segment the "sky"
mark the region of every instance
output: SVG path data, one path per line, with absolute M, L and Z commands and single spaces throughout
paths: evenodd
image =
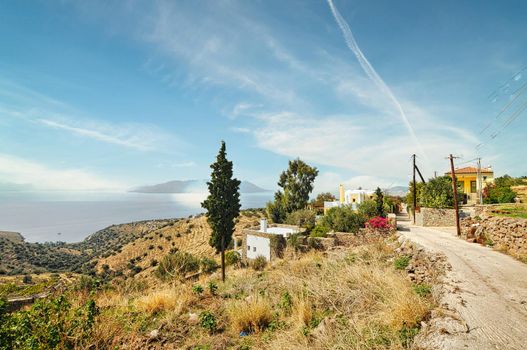
M 137 186 L 175 180 L 207 178 L 222 139 L 226 141 L 229 158 L 234 162 L 235 176 L 272 190 L 289 160 L 299 157 L 320 170 L 314 191 L 336 191 L 340 182 L 349 187 L 388 187 L 407 184 L 411 174 L 411 154 L 416 153 L 418 165 L 426 177 L 449 170 L 448 154 L 457 155 L 460 166 L 472 165 L 475 157 L 482 157 L 482 166 L 492 165 L 497 175 L 527 175 L 527 113 L 522 108 L 527 96 L 523 84 L 527 83 L 527 32 L 525 28 L 526 1 L 373 1 L 369 0 L 295 1 L 66 1 L 4 1 L 0 3 L 0 190 L 121 191 Z

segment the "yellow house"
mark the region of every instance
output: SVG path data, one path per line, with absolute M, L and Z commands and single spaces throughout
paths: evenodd
M 484 189 L 487 185 L 494 182 L 494 175 L 492 167 L 485 168 L 481 168 L 481 184 L 478 180 L 478 171 L 476 167 L 472 167 L 468 166 L 470 167 L 459 168 L 455 170 L 457 181 L 459 191 L 465 195 L 466 203 L 470 204 L 474 204 L 478 202 L 479 195 L 479 191 Z M 451 176 L 451 172 L 446 172 L 444 175 Z

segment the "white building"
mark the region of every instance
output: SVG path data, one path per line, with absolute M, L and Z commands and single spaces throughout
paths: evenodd
M 353 210 L 357 210 L 358 206 L 365 201 L 373 198 L 375 192 L 371 190 L 355 189 L 357 190 L 348 190 L 344 191 L 343 185 L 339 185 L 339 200 L 330 202 L 324 202 L 324 214 L 330 209 L 334 207 L 339 207 L 344 205 L 348 205 L 352 206 Z
M 268 262 L 272 259 L 271 245 L 271 238 L 273 235 L 280 236 L 287 238 L 292 234 L 300 232 L 300 228 L 295 226 L 285 225 L 275 225 L 269 226 L 266 219 L 261 219 L 260 226 L 258 229 L 254 228 L 244 230 L 244 241 L 245 247 L 243 247 L 244 257 L 248 259 L 254 259 L 259 256 L 264 256 Z

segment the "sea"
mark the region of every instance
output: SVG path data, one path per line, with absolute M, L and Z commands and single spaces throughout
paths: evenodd
M 206 193 L 153 194 L 147 193 L 105 193 L 83 192 L 0 192 L 0 231 L 12 231 L 21 233 L 28 242 L 47 242 L 52 241 L 79 242 L 91 234 L 110 225 L 145 220 L 176 218 L 186 217 L 204 212 L 200 204 L 206 197 Z M 266 202 L 272 199 L 272 192 L 261 193 L 241 193 L 241 199 L 242 209 L 264 207 Z

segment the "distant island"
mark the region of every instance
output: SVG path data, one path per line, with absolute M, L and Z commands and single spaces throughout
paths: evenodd
M 206 180 L 172 180 L 164 183 L 137 187 L 130 190 L 129 192 L 142 193 L 200 193 L 207 192 Z M 248 181 L 242 181 L 240 187 L 240 193 L 252 193 L 271 192 L 269 190 L 262 188 Z

